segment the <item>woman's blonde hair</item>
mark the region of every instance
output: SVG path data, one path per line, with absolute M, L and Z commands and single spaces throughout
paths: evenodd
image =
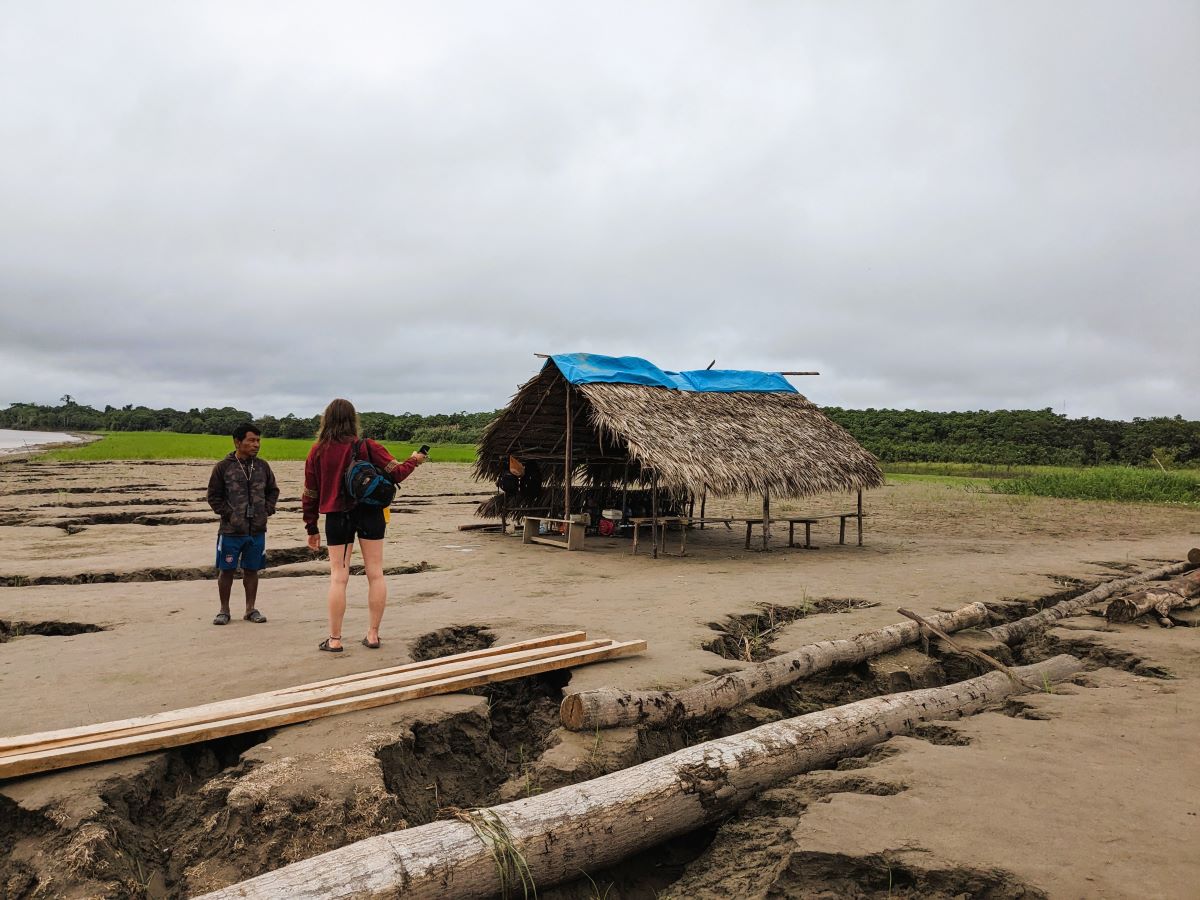
M 360 431 L 359 417 L 352 403 L 346 399 L 338 398 L 329 403 L 321 417 L 317 440 L 321 444 L 358 439 Z

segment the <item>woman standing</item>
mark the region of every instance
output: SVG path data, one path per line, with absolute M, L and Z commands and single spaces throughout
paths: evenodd
M 387 588 L 383 573 L 383 544 L 386 522 L 384 507 L 353 503 L 344 493 L 343 477 L 360 436 L 359 419 L 354 407 L 347 399 L 332 400 L 322 415 L 317 440 L 306 458 L 302 507 L 309 549 L 320 550 L 320 537 L 317 523 L 319 514 L 326 515 L 325 530 L 331 568 L 328 598 L 329 626 L 328 637 L 318 647 L 323 651 L 342 652 L 342 624 L 346 609 L 350 562 L 355 535 L 359 541 L 368 582 L 369 626 L 362 643 L 368 648 L 378 649 L 380 645 L 379 630 L 386 604 Z M 358 457 L 368 459 L 398 485 L 426 460 L 425 454 L 415 453 L 403 462 L 397 461 L 377 442 L 367 438 L 359 446 Z

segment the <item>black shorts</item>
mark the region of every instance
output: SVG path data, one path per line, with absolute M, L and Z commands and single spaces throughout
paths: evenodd
M 384 538 L 386 526 L 383 507 L 359 505 L 348 511 L 326 514 L 325 531 L 327 545 L 338 546 L 353 543 L 356 535 L 364 540 L 380 540 Z

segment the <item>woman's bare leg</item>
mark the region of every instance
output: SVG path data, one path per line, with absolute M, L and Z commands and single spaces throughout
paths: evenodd
M 383 540 L 368 540 L 360 538 L 359 542 L 363 557 L 368 583 L 369 626 L 366 636 L 367 641 L 371 643 L 378 642 L 380 624 L 385 610 L 387 598 L 387 586 L 383 573 Z
M 329 636 L 337 640 L 330 640 L 330 646 L 341 647 L 342 627 L 347 604 L 347 588 L 349 576 L 349 566 L 354 544 L 345 545 L 329 545 L 328 550 L 330 565 L 330 581 L 328 595 Z

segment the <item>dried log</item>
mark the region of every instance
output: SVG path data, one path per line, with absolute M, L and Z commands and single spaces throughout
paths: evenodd
M 1059 620 L 1085 612 L 1088 607 L 1107 599 L 1114 594 L 1131 585 L 1178 575 L 1192 567 L 1186 562 L 1162 567 L 1136 576 L 1114 580 L 1101 585 L 1074 599 L 1060 603 L 1032 615 L 1010 623 L 986 629 L 986 633 L 997 641 L 1010 644 L 1023 639 L 1033 632 L 1047 627 Z
M 849 639 L 824 641 L 808 645 L 744 669 L 675 691 L 628 691 L 612 688 L 568 694 L 561 705 L 560 718 L 566 728 L 577 731 L 622 726 L 671 723 L 718 714 L 729 710 L 753 698 L 839 664 L 853 664 L 918 641 L 921 631 L 916 622 L 902 622 Z M 983 603 L 975 603 L 953 612 L 932 617 L 929 621 L 943 631 L 951 632 L 985 623 L 987 614 Z
M 1190 609 L 1200 605 L 1200 573 L 1191 573 L 1154 588 L 1138 592 L 1113 600 L 1106 609 L 1106 617 L 1109 622 L 1130 622 L 1152 611 L 1158 615 L 1160 624 L 1166 627 L 1174 626 L 1169 613 L 1174 609 Z
M 968 715 L 1023 690 L 1002 673 L 992 673 L 952 685 L 883 696 L 763 726 L 729 737 L 696 745 L 661 758 L 587 782 L 415 828 L 373 837 L 280 869 L 205 896 L 209 900 L 288 897 L 297 900 L 340 897 L 473 898 L 512 894 L 512 886 L 549 886 L 616 863 L 630 855 L 724 817 L 764 787 L 866 749 L 925 721 Z M 1083 669 L 1081 662 L 1069 656 L 1061 656 L 1016 670 L 1023 680 L 1042 685 L 1060 681 Z

